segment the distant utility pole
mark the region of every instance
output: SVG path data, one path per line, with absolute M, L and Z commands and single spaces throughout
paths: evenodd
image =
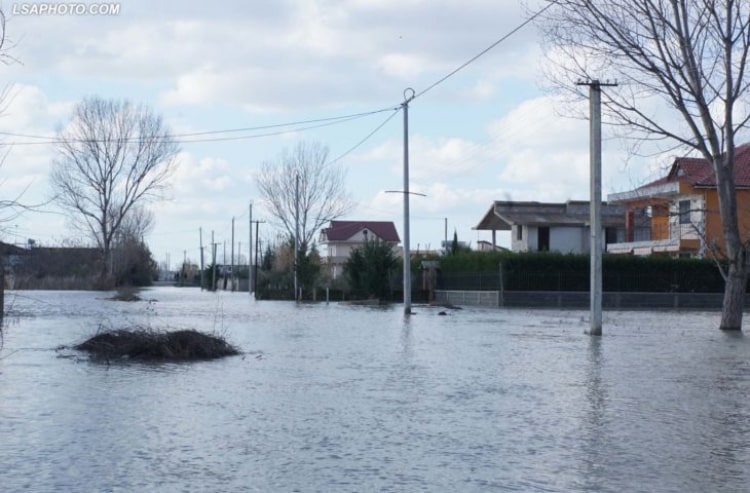
M 212 280 L 211 291 L 215 291 L 216 287 L 216 256 L 217 244 L 215 241 L 214 232 L 213 229 L 211 234 L 212 252 Z
M 235 234 L 235 219 L 236 218 L 232 217 L 232 223 L 231 221 L 232 226 L 231 237 L 231 259 L 230 263 L 231 267 L 231 280 L 232 286 L 231 291 L 235 291 L 235 267 L 234 256 Z
M 200 244 L 200 287 L 202 291 L 204 288 L 204 252 L 204 248 L 202 240 L 202 228 L 203 227 L 199 228 Z
M 254 282 L 252 289 L 255 294 L 257 300 L 257 286 L 258 276 L 257 272 L 258 270 L 259 238 L 259 233 L 258 231 L 260 223 L 265 223 L 265 221 L 255 220 L 257 221 L 251 221 L 251 224 L 255 223 L 256 228 L 256 232 L 255 239 L 256 237 L 255 252 L 255 257 L 253 278 Z
M 590 328 L 588 333 L 593 336 L 602 336 L 602 330 L 602 252 L 603 248 L 601 216 L 601 170 L 602 166 L 601 133 L 601 86 L 614 86 L 618 84 L 609 82 L 603 83 L 598 80 L 592 80 L 587 82 L 578 82 L 577 85 L 585 85 L 589 86 L 590 110 Z

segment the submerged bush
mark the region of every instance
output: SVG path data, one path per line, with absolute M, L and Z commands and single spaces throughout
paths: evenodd
M 138 295 L 140 289 L 129 286 L 122 286 L 117 289 L 115 294 L 109 299 L 116 301 L 124 301 L 129 302 L 142 301 L 142 298 Z
M 164 332 L 147 329 L 126 330 L 118 329 L 97 334 L 84 342 L 75 346 L 74 349 L 89 352 L 93 357 L 107 359 L 126 358 L 147 361 L 182 360 L 209 360 L 239 354 L 239 350 L 227 342 L 224 338 L 206 334 L 193 330 L 180 330 L 169 332 Z

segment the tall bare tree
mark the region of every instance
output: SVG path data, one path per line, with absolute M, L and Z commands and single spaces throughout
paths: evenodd
M 51 178 L 56 198 L 65 210 L 70 212 L 73 223 L 91 235 L 103 253 L 102 282 L 111 283 L 111 253 L 113 242 L 128 218 L 133 216 L 134 208 L 150 200 L 160 198 L 168 185 L 167 180 L 176 163 L 176 156 L 179 149 L 160 117 L 143 105 L 134 105 L 127 101 L 115 101 L 92 97 L 84 100 L 76 106 L 71 121 L 60 133 L 59 154 L 54 163 Z
M 7 65 L 17 61 L 11 54 L 13 44 L 7 36 L 6 25 L 6 16 L 2 7 L 0 7 L 0 64 Z M 14 199 L 0 201 L 0 208 L 3 212 L 0 223 L 6 223 L 14 219 L 29 207 L 21 205 L 18 201 L 23 192 Z M 0 350 L 2 349 L 3 343 L 3 322 L 4 312 L 5 264 L 4 255 L 0 253 Z M 0 89 L 0 113 L 4 112 L 8 98 L 9 90 L 10 86 L 6 85 Z M 0 231 L 4 232 L 5 228 L 0 226 Z
M 295 217 L 299 217 L 299 239 L 302 249 L 309 249 L 312 244 L 315 233 L 326 223 L 343 215 L 352 208 L 353 204 L 345 188 L 346 173 L 342 167 L 327 163 L 328 148 L 318 143 L 299 142 L 292 150 L 286 149 L 274 160 L 264 162 L 257 177 L 257 185 L 260 192 L 276 222 L 287 232 L 290 238 L 295 238 Z
M 738 221 L 734 167 L 737 136 L 746 133 L 750 116 L 747 66 L 750 47 L 750 3 L 746 0 L 547 0 L 551 4 L 541 24 L 558 63 L 557 80 L 571 88 L 579 80 L 614 79 L 620 84 L 603 92 L 602 101 L 605 120 L 629 130 L 629 136 L 637 141 L 662 141 L 674 149 L 691 150 L 712 162 L 718 186 L 719 207 L 728 267 L 723 273 L 726 282 L 720 328 L 726 330 L 741 330 L 744 295 L 748 276 L 750 239 L 741 237 Z
M 121 226 L 121 236 L 138 240 L 142 239 L 145 235 L 152 231 L 154 227 L 155 220 L 153 211 L 141 205 L 138 205 L 131 208 L 123 219 Z
M 8 224 L 15 221 L 20 215 L 27 211 L 35 209 L 37 205 L 24 205 L 21 200 L 26 191 L 26 188 L 12 198 L 4 199 L 0 199 L 0 232 L 5 233 L 9 231 Z M 6 17 L 4 12 L 0 6 L 0 64 L 5 65 L 14 64 L 17 60 L 12 56 L 11 52 L 15 45 L 7 36 L 6 25 Z M 0 87 L 0 114 L 4 113 L 10 100 L 12 85 L 8 84 Z M 4 165 L 9 152 L 9 148 L 2 150 L 0 158 L 0 168 Z M 0 186 L 5 182 L 2 179 Z

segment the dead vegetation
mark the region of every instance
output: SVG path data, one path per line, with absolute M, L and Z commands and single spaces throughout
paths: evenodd
M 128 286 L 124 286 L 117 289 L 116 293 L 110 298 L 111 300 L 118 301 L 133 302 L 138 301 L 142 301 L 142 298 L 138 295 L 140 289 Z
M 74 349 L 88 352 L 93 358 L 106 360 L 123 359 L 146 361 L 183 361 L 215 359 L 240 354 L 238 349 L 226 341 L 223 337 L 202 333 L 195 330 L 158 331 L 150 329 L 139 328 L 134 330 L 117 329 L 99 333 L 82 343 L 74 346 Z

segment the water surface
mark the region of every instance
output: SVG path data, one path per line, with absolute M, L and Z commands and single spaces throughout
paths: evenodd
M 746 337 L 720 333 L 717 313 L 604 312 L 604 338 L 586 337 L 587 312 L 465 308 L 440 317 L 438 308 L 415 307 L 416 315 L 405 320 L 401 307 L 379 308 L 252 301 L 246 293 L 210 294 L 195 289 L 157 288 L 144 293 L 155 302 L 124 303 L 107 300 L 101 292 L 13 292 L 6 294 L 11 311 L 0 356 L 0 484 L 3 491 L 181 492 L 185 491 L 264 492 L 460 491 L 745 492 L 750 481 L 750 346 Z M 122 327 L 126 325 L 196 329 L 223 334 L 245 354 L 217 361 L 183 364 L 95 363 L 76 351 L 55 349 L 82 341 L 101 327 Z

